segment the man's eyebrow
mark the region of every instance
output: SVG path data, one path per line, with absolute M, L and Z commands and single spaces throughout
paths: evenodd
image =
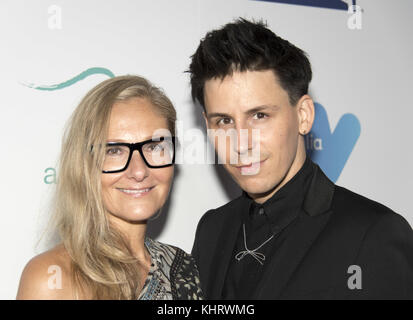
M 252 108 L 244 112 L 247 114 L 253 114 L 258 112 L 263 111 L 270 109 L 274 110 L 278 109 L 278 106 L 276 105 L 261 105 Z M 221 113 L 217 112 L 219 113 L 213 113 L 207 114 L 207 117 L 208 119 L 216 117 L 226 117 L 231 118 L 231 115 L 225 113 Z
M 248 114 L 252 114 L 263 111 L 270 109 L 273 111 L 279 108 L 278 107 L 277 105 L 261 105 L 256 107 L 255 107 L 246 111 L 245 113 Z
M 224 113 L 211 113 L 207 114 L 207 117 L 208 119 L 216 117 L 232 117 L 228 114 Z

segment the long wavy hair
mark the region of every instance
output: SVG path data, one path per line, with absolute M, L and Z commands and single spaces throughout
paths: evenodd
M 142 273 L 142 265 L 133 255 L 123 234 L 109 223 L 101 192 L 101 181 L 102 167 L 106 142 L 111 111 L 114 103 L 136 97 L 146 98 L 154 107 L 154 111 L 167 120 L 169 130 L 173 135 L 175 128 L 176 112 L 171 102 L 161 89 L 156 87 L 147 80 L 138 76 L 127 75 L 106 80 L 89 91 L 72 114 L 64 134 L 59 165 L 53 213 L 52 223 L 71 259 L 71 278 L 75 299 L 79 299 L 84 289 L 95 299 L 137 299 L 142 286 L 139 280 Z

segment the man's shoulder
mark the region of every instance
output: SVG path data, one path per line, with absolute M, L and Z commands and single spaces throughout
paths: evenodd
M 384 214 L 396 214 L 393 210 L 386 206 L 376 201 L 354 192 L 350 190 L 340 186 L 335 185 L 335 189 L 332 204 L 332 209 L 340 211 L 346 211 L 347 214 L 351 214 L 351 213 L 359 215 L 380 216 Z
M 394 211 L 390 208 L 376 201 L 342 187 L 336 185 L 332 205 L 333 216 L 340 222 L 342 226 L 349 225 L 365 231 L 378 224 L 382 224 L 387 225 L 386 229 L 396 229 L 409 227 L 409 224 L 404 217 Z

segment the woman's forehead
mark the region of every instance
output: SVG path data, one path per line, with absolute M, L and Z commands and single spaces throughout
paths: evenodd
M 139 141 L 151 138 L 155 131 L 168 128 L 168 123 L 166 118 L 161 116 L 157 111 L 155 106 L 146 99 L 138 98 L 137 99 L 133 98 L 128 100 L 115 103 L 112 109 L 109 124 L 108 139 L 119 139 Z

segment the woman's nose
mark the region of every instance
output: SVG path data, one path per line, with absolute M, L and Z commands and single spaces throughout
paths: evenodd
M 139 181 L 141 181 L 145 179 L 149 174 L 149 169 L 146 165 L 145 161 L 137 150 L 135 150 L 132 155 L 129 165 L 127 169 L 127 173 L 128 177 L 133 178 L 134 178 Z

